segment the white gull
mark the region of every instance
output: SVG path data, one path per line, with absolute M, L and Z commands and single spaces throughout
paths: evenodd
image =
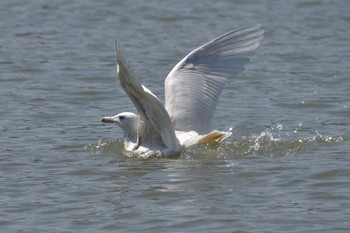
M 225 132 L 211 129 L 211 125 L 217 103 L 220 95 L 229 80 L 243 71 L 245 66 L 250 60 L 250 55 L 259 45 L 259 41 L 262 40 L 264 31 L 258 26 L 245 27 L 231 31 L 214 39 L 192 51 L 179 62 L 171 71 L 165 79 L 165 108 L 157 97 L 148 89 L 136 80 L 133 73 L 123 55 L 120 48 L 116 44 L 118 78 L 122 87 L 130 98 L 137 109 L 138 115 L 130 112 L 124 112 L 111 117 L 104 117 L 101 122 L 108 123 L 114 123 L 121 127 L 124 132 L 124 143 L 125 151 L 129 154 L 145 157 L 157 156 L 166 157 L 179 156 L 183 150 L 197 144 L 219 142 L 230 136 L 232 132 Z

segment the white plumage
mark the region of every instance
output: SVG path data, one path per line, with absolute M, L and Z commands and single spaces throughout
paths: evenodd
M 249 55 L 259 46 L 259 42 L 263 37 L 264 31 L 258 26 L 246 27 L 231 31 L 195 49 L 182 59 L 171 71 L 165 80 L 165 107 L 153 93 L 137 81 L 122 54 L 120 48 L 116 46 L 117 55 L 118 75 L 121 86 L 130 98 L 137 109 L 138 115 L 131 113 L 121 113 L 112 117 L 104 117 L 101 122 L 110 123 L 115 123 L 123 129 L 125 150 L 130 153 L 143 157 L 158 156 L 170 157 L 179 155 L 183 150 L 193 145 L 200 143 L 219 142 L 230 136 L 231 132 L 211 131 L 211 125 L 219 97 L 227 82 L 233 77 L 243 71 L 244 67 L 250 60 Z

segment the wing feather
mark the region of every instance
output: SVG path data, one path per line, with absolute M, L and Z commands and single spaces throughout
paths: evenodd
M 170 116 L 176 130 L 188 131 L 193 130 L 200 134 L 209 133 L 211 124 L 219 97 L 227 82 L 230 78 L 240 73 L 244 70 L 244 65 L 250 61 L 249 55 L 257 48 L 264 32 L 259 24 L 257 26 L 241 28 L 227 33 L 201 46 L 190 53 L 178 63 L 168 75 L 165 81 L 165 106 Z
M 140 119 L 138 130 L 139 145 L 143 143 L 151 144 L 158 143 L 158 146 L 163 143 L 167 147 L 173 149 L 177 148 L 179 143 L 175 135 L 175 131 L 168 114 L 164 107 L 157 97 L 148 89 L 135 80 L 132 71 L 129 67 L 127 62 L 122 53 L 120 48 L 116 43 L 118 77 L 121 85 L 124 90 L 130 98 L 137 109 Z M 163 142 L 157 142 L 160 138 Z

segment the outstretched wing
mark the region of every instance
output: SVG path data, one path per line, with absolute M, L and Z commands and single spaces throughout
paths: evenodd
M 211 124 L 219 97 L 229 78 L 233 77 L 244 70 L 244 65 L 250 61 L 249 55 L 259 46 L 259 42 L 263 37 L 264 32 L 258 24 L 257 26 L 241 28 L 227 33 L 209 42 L 194 50 L 179 62 L 168 75 L 165 81 L 165 106 L 170 116 L 176 130 L 188 131 L 193 130 L 200 134 L 209 133 Z
M 132 101 L 136 108 L 140 117 L 140 122 L 138 128 L 138 135 L 139 145 L 143 143 L 151 144 L 164 145 L 169 148 L 174 149 L 178 147 L 178 141 L 175 135 L 175 131 L 168 114 L 164 107 L 157 97 L 149 90 L 143 86 L 137 81 L 134 78 L 132 72 L 123 56 L 120 48 L 116 43 L 118 77 L 122 87 Z

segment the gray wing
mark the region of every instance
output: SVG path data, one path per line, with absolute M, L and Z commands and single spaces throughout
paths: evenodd
M 157 97 L 149 90 L 134 79 L 132 72 L 123 56 L 119 47 L 116 43 L 118 77 L 122 87 L 132 101 L 136 108 L 140 117 L 140 120 L 138 128 L 138 135 L 139 145 L 143 143 L 151 144 L 164 145 L 169 148 L 178 148 L 178 141 L 175 135 L 175 131 L 168 114 L 164 107 Z
M 179 62 L 168 75 L 165 81 L 165 106 L 171 118 L 176 130 L 181 130 L 186 131 L 193 130 L 201 134 L 208 133 L 210 130 L 211 124 L 219 97 L 229 78 L 233 77 L 244 70 L 244 65 L 250 61 L 249 55 L 259 46 L 259 42 L 263 37 L 264 32 L 258 24 L 257 26 L 241 28 L 227 33 L 209 42 L 194 50 Z

